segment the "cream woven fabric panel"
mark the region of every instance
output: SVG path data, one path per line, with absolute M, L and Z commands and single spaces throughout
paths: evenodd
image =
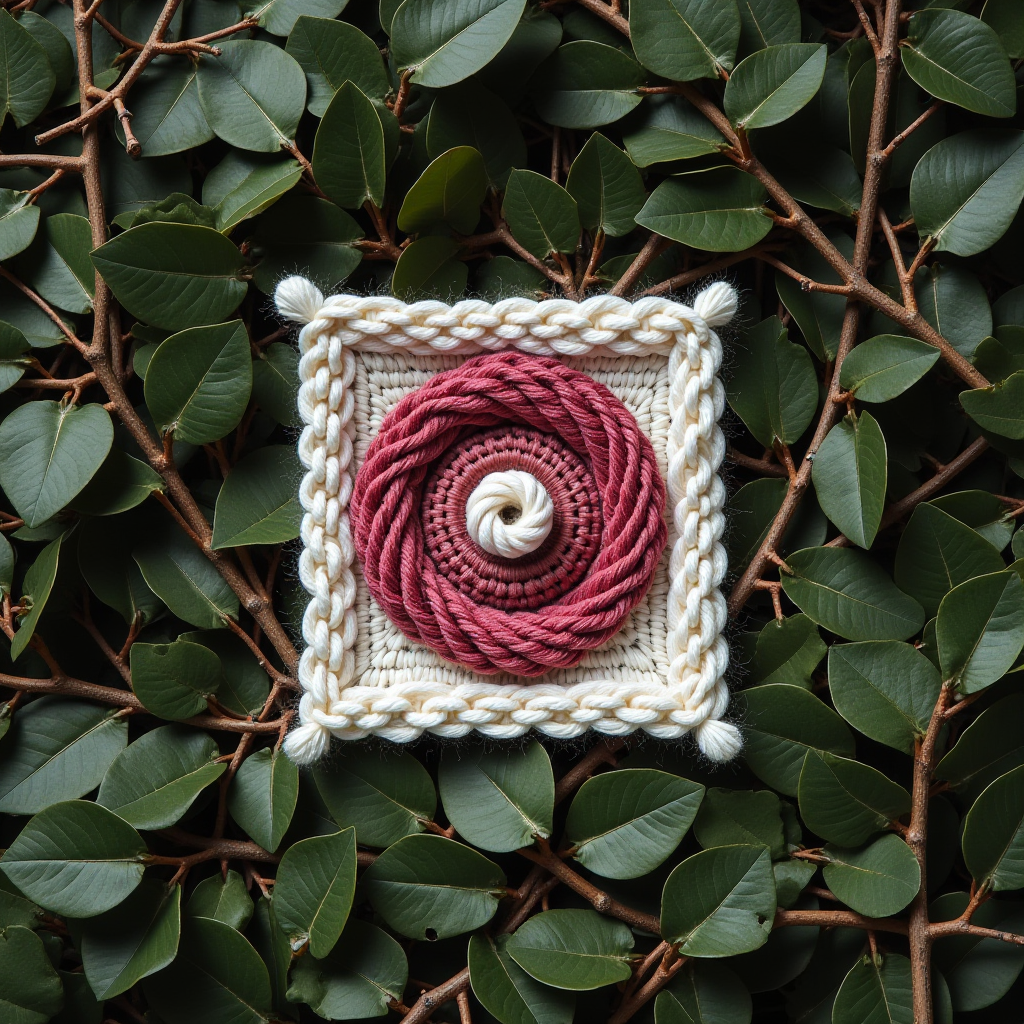
M 629 301 L 604 295 L 582 301 L 509 299 L 493 304 L 470 299 L 451 306 L 431 300 L 409 304 L 389 297 L 323 296 L 310 282 L 295 276 L 280 283 L 274 299 L 283 318 L 299 323 L 302 434 L 298 451 L 304 467 L 301 581 L 311 596 L 303 621 L 299 722 L 286 739 L 285 751 L 298 763 L 311 763 L 326 753 L 331 737 L 354 741 L 372 735 L 404 743 L 426 732 L 456 738 L 475 730 L 494 739 L 511 739 L 532 731 L 568 739 L 588 730 L 618 736 L 640 729 L 665 740 L 692 733 L 703 753 L 717 761 L 730 760 L 741 748 L 738 728 L 722 720 L 728 705 L 725 601 L 719 589 L 728 566 L 723 545 L 725 490 L 717 474 L 726 446 L 718 423 L 725 401 L 719 371 L 723 348 L 714 330 L 735 316 L 738 296 L 730 285 L 716 282 L 697 296 L 693 308 L 660 297 Z M 568 666 L 526 676 L 502 671 L 475 671 L 407 638 L 408 626 L 394 624 L 368 589 L 348 513 L 356 477 L 387 413 L 416 401 L 420 386 L 475 357 L 504 350 L 553 358 L 603 385 L 650 444 L 667 492 L 668 543 L 664 555 L 616 634 Z M 471 540 L 492 558 L 531 556 L 551 531 L 551 502 L 532 476 L 507 471 L 487 476 L 466 501 L 464 522 Z M 499 514 L 511 504 L 518 519 L 506 524 Z M 403 620 L 403 608 L 392 605 L 393 616 Z

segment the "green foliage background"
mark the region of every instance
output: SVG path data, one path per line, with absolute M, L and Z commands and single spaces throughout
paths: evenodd
M 643 1020 L 666 1024 L 1000 1022 L 1018 1019 L 1024 961 L 1024 583 L 1024 224 L 1024 133 L 1018 103 L 1024 8 L 1018 1 L 776 0 L 276 0 L 250 11 L 231 0 L 4 0 L 0 21 L 0 620 L 0 1024 L 103 1021 L 226 1024 L 378 1018 L 520 1024 Z M 740 327 L 727 344 L 733 688 L 745 753 L 728 767 L 641 734 L 576 743 L 349 745 L 302 773 L 277 750 L 294 714 L 296 649 L 305 598 L 293 574 L 299 528 L 295 347 L 270 310 L 274 284 L 296 270 L 324 287 L 418 298 L 688 294 L 724 273 L 742 288 Z

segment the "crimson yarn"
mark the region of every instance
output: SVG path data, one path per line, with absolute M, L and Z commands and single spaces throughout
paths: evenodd
M 469 359 L 455 369 L 439 373 L 387 414 L 356 478 L 350 505 L 353 538 L 368 588 L 387 616 L 410 638 L 449 660 L 486 674 L 501 672 L 530 677 L 573 665 L 616 634 L 649 587 L 668 537 L 664 516 L 666 493 L 652 446 L 627 408 L 604 385 L 554 359 L 509 350 Z M 437 544 L 426 542 L 438 501 L 423 501 L 444 469 L 458 462 L 461 453 L 481 443 L 482 433 L 500 434 L 496 427 L 521 427 L 534 445 L 538 435 L 553 435 L 552 449 L 566 447 L 588 470 L 578 487 L 595 489 L 600 503 L 600 541 L 581 580 L 547 605 L 523 608 L 521 600 L 480 599 L 480 582 L 461 587 L 457 575 L 435 563 Z M 482 564 L 478 549 L 461 554 L 478 569 Z M 455 529 L 447 540 L 476 547 Z M 495 447 L 484 439 L 485 455 Z

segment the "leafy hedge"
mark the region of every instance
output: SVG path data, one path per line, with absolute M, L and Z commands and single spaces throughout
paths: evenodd
M 249 14 L 233 0 L 5 0 L 0 15 L 0 625 L 5 635 L 0 684 L 0 1022 L 216 1024 L 379 1017 L 535 1024 L 640 1020 L 695 1024 L 1007 1021 L 1019 1017 L 1024 946 L 1024 662 L 1024 484 L 1024 134 L 1017 106 L 1024 14 L 1020 0 L 853 0 L 404 0 L 274 0 Z M 734 719 L 744 726 L 744 757 L 726 768 L 639 735 L 584 744 L 349 746 L 302 774 L 277 750 L 293 716 L 302 592 L 296 580 L 296 352 L 268 303 L 276 281 L 297 268 L 327 287 L 421 298 L 682 294 L 724 273 L 743 289 L 742 329 L 728 344 Z

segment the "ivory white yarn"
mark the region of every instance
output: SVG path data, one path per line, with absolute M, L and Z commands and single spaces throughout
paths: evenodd
M 427 732 L 446 737 L 461 737 L 474 730 L 495 739 L 512 739 L 533 730 L 566 739 L 591 730 L 618 736 L 640 729 L 666 740 L 692 732 L 703 754 L 716 761 L 730 761 L 742 746 L 738 728 L 722 720 L 728 708 L 726 605 L 720 589 L 728 565 L 723 545 L 725 489 L 717 474 L 726 446 L 718 423 L 726 400 L 719 377 L 723 346 L 712 328 L 727 324 L 737 311 L 737 291 L 726 282 L 716 282 L 698 294 L 693 307 L 655 296 L 632 302 L 606 294 L 582 301 L 509 299 L 493 304 L 469 299 L 451 306 L 437 301 L 406 303 L 387 296 L 324 295 L 306 279 L 291 276 L 279 284 L 274 298 L 281 316 L 301 324 L 299 408 L 304 425 L 298 454 L 307 471 L 300 488 L 303 517 L 300 579 L 311 596 L 301 627 L 307 645 L 301 656 L 299 723 L 286 738 L 285 751 L 298 763 L 312 763 L 325 753 L 332 737 L 355 740 L 374 735 L 404 743 Z M 366 685 L 356 669 L 357 617 L 355 611 L 358 569 L 347 512 L 353 484 L 356 353 L 466 356 L 509 348 L 547 356 L 666 356 L 668 376 L 667 486 L 671 513 L 665 641 L 666 676 L 658 685 L 589 678 L 570 685 L 498 683 L 477 675 L 471 683 L 413 679 L 390 685 Z M 538 480 L 527 473 L 511 471 L 485 477 L 467 501 L 467 527 L 473 539 L 491 554 L 517 558 L 538 548 L 551 530 L 551 499 Z M 522 511 L 513 523 L 500 515 L 510 505 Z

